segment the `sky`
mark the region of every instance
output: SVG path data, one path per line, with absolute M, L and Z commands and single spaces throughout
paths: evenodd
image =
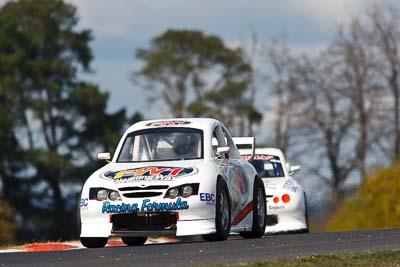
M 250 43 L 252 32 L 256 34 L 260 43 L 270 41 L 274 39 L 285 40 L 290 48 L 294 51 L 314 53 L 328 44 L 334 37 L 336 27 L 363 13 L 374 2 L 369 0 L 261 0 L 216 0 L 212 1 L 184 0 L 66 0 L 76 6 L 80 19 L 78 27 L 82 29 L 91 29 L 94 37 L 91 46 L 93 50 L 94 58 L 92 64 L 93 74 L 88 75 L 82 74 L 82 78 L 100 85 L 101 89 L 110 92 L 109 110 L 114 111 L 125 106 L 129 112 L 140 111 L 148 118 L 154 118 L 162 116 L 162 109 L 153 104 L 149 106 L 145 93 L 129 79 L 132 72 L 140 68 L 141 62 L 135 59 L 135 52 L 137 48 L 146 48 L 152 38 L 171 28 L 176 29 L 197 29 L 209 34 L 219 35 L 227 45 L 233 46 Z M 400 6 L 400 1 L 392 0 L 381 0 L 380 3 L 392 4 Z
M 140 68 L 141 62 L 135 59 L 135 51 L 139 48 L 145 48 L 149 46 L 151 39 L 163 33 L 168 29 L 191 29 L 200 30 L 207 34 L 213 34 L 221 37 L 227 45 L 234 47 L 240 45 L 251 43 L 252 33 L 256 34 L 260 44 L 274 40 L 285 40 L 290 49 L 295 52 L 316 53 L 326 46 L 334 37 L 337 26 L 346 23 L 354 17 L 364 13 L 368 7 L 375 3 L 400 7 L 400 1 L 396 0 L 243 0 L 88 0 L 63 0 L 76 6 L 79 18 L 78 29 L 91 29 L 94 39 L 90 44 L 94 57 L 91 66 L 94 72 L 89 74 L 80 73 L 81 78 L 98 84 L 102 90 L 110 93 L 109 111 L 115 111 L 124 107 L 131 113 L 141 111 L 147 119 L 162 117 L 163 108 L 159 105 L 149 105 L 145 92 L 130 80 L 131 73 Z M 0 6 L 8 1 L 0 0 Z

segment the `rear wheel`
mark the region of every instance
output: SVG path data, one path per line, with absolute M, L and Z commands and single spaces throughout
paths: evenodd
M 304 206 L 305 211 L 304 212 L 306 227 L 302 232 L 303 233 L 309 233 L 309 221 L 308 208 L 306 195 L 304 192 L 304 204 L 305 208 Z
M 263 236 L 265 231 L 266 225 L 266 199 L 264 186 L 262 180 L 257 176 L 254 183 L 253 198 L 253 218 L 252 231 L 246 232 L 241 233 L 241 236 L 245 238 L 258 238 Z
M 216 208 L 215 221 L 216 233 L 209 235 L 205 235 L 204 238 L 208 241 L 219 241 L 226 240 L 229 236 L 231 225 L 231 216 L 230 203 L 229 198 L 228 189 L 225 183 L 222 179 L 218 179 L 217 186 Z
M 90 237 L 81 237 L 80 240 L 83 246 L 84 246 L 88 248 L 99 248 L 103 247 L 107 244 L 108 240 L 108 238 Z
M 127 245 L 128 246 L 140 246 L 144 244 L 147 240 L 147 237 L 121 237 L 123 243 Z

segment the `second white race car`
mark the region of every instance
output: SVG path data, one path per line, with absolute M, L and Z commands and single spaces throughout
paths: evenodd
M 287 163 L 281 150 L 276 148 L 256 148 L 252 163 L 259 175 L 262 179 L 267 193 L 267 226 L 265 232 L 267 234 L 296 232 L 297 233 L 309 233 L 309 228 L 308 221 L 307 200 L 306 195 L 301 185 L 291 176 L 299 170 L 300 166 L 291 166 Z M 249 151 L 245 149 L 240 151 L 244 159 L 247 160 L 251 158 Z

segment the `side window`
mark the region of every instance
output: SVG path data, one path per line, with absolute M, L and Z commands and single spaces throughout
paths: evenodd
M 275 167 L 275 176 L 278 177 L 282 177 L 284 176 L 281 163 L 274 163 Z
M 217 136 L 215 131 L 214 129 L 212 140 L 212 144 L 213 154 L 216 155 L 218 145 L 218 141 Z
M 277 177 L 283 177 L 284 175 L 281 163 L 279 160 L 275 159 L 271 159 L 270 161 L 264 161 L 264 171 L 265 169 L 264 177 L 268 177 L 272 178 Z
M 229 157 L 234 159 L 238 159 L 242 157 L 241 156 L 237 149 L 235 144 L 232 139 L 230 135 L 225 128 L 222 128 L 222 131 L 224 136 L 224 140 L 228 141 L 227 142 L 227 147 L 228 145 L 230 149 L 229 152 Z
M 217 147 L 222 147 L 227 146 L 226 143 L 223 132 L 220 126 L 216 126 L 213 132 L 213 138 L 212 143 L 214 155 L 217 156 L 216 151 L 217 153 Z M 224 156 L 223 154 L 221 158 L 225 158 L 225 154 Z

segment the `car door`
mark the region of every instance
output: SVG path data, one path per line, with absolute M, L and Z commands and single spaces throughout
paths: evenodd
M 220 156 L 217 161 L 223 171 L 228 186 L 230 199 L 232 220 L 240 213 L 249 201 L 249 197 L 250 187 L 249 181 L 245 174 L 243 170 L 244 164 L 238 151 L 231 137 L 224 127 L 217 126 L 214 132 L 214 136 L 218 142 L 218 146 L 229 146 L 229 152 Z

